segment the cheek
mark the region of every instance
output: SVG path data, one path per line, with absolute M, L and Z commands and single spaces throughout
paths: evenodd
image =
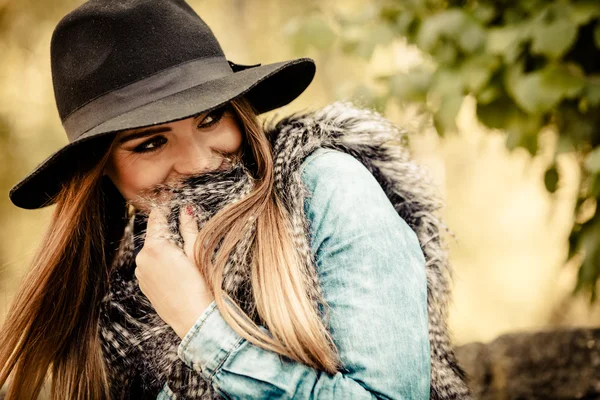
M 109 176 L 123 197 L 127 200 L 132 201 L 144 191 L 160 183 L 164 182 L 169 172 L 169 166 L 155 160 L 148 162 L 128 152 L 116 150 L 111 159 L 109 168 L 107 172 Z
M 239 127 L 234 118 L 227 118 L 222 125 L 223 133 L 218 135 L 216 143 L 215 142 L 214 147 L 222 151 L 229 153 L 234 153 L 238 151 L 241 147 L 243 140 L 243 136 Z

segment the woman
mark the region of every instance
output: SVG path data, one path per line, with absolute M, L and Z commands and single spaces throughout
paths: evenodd
M 63 18 L 53 33 L 51 50 L 52 72 L 58 111 L 70 141 L 10 191 L 11 201 L 21 208 L 37 208 L 56 203 L 52 222 L 2 330 L 0 385 L 11 375 L 7 399 L 35 398 L 50 370 L 53 398 L 428 398 L 465 398 L 469 395 L 451 349 L 446 326 L 447 264 L 439 239 L 440 222 L 432 215 L 438 207 L 419 169 L 396 142 L 403 134 L 381 115 L 338 102 L 319 110 L 285 117 L 275 124 L 260 126 L 257 115 L 289 103 L 307 88 L 315 74 L 314 62 L 306 58 L 265 65 L 243 66 L 228 61 L 212 32 L 183 0 L 96 0 L 87 2 Z

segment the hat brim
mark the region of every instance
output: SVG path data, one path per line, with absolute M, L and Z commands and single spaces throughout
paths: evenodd
M 89 167 L 103 155 L 116 132 L 124 130 L 172 122 L 203 112 L 212 110 L 242 95 L 250 102 L 259 114 L 284 106 L 299 96 L 312 82 L 316 69 L 314 61 L 308 57 L 243 69 L 226 77 L 210 81 L 147 104 L 108 120 L 86 132 L 74 141 L 55 152 L 12 188 L 9 193 L 10 200 L 18 207 L 26 209 L 38 209 L 52 204 L 62 185 L 70 180 L 76 171 Z

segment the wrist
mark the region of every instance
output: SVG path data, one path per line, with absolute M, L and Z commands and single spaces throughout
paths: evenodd
M 180 317 L 178 321 L 171 324 L 171 326 L 178 336 L 183 339 L 192 327 L 193 327 L 200 316 L 207 310 L 214 300 L 214 298 L 211 294 L 210 296 L 205 296 L 199 301 L 194 302 L 194 307 L 190 307 L 187 312 L 183 313 Z

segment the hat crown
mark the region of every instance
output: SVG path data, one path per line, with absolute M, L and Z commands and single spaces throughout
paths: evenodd
M 123 87 L 167 69 L 194 60 L 217 57 L 225 59 L 223 51 L 212 31 L 184 0 L 90 0 L 63 17 L 54 30 L 51 42 L 51 65 L 54 90 L 58 111 L 62 121 L 79 108 L 104 94 Z

